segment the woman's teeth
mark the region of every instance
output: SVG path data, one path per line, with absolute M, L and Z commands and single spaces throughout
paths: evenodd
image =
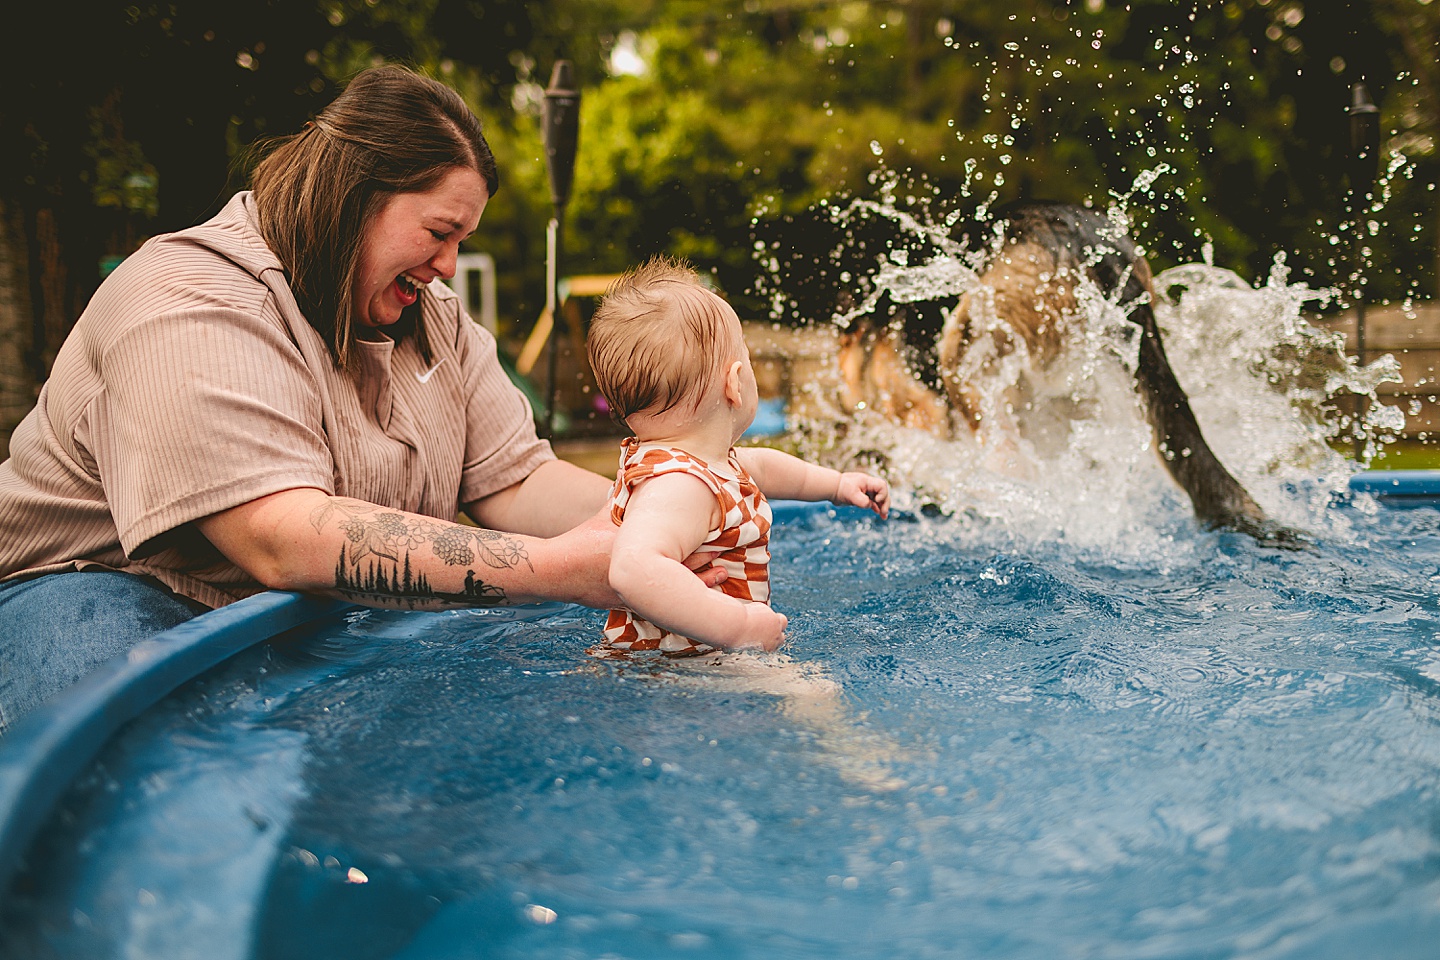
M 407 274 L 403 274 L 396 278 L 403 292 L 413 295 L 419 292 L 417 291 L 427 285 L 424 282 Z

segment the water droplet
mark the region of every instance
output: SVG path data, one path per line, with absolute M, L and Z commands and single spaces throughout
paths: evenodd
M 549 907 L 536 904 L 528 904 L 524 909 L 524 916 L 532 922 L 541 925 L 548 925 L 554 923 L 558 917 L 557 912 Z

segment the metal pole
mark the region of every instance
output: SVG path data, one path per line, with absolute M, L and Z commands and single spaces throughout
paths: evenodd
M 559 318 L 558 291 L 558 267 L 560 223 L 558 219 L 552 216 L 547 225 L 546 290 L 546 312 L 551 319 L 550 336 L 547 359 L 547 393 L 545 421 L 547 439 L 554 436 L 554 419 L 557 391 L 557 348 L 556 344 Z
M 558 291 L 561 244 L 561 224 L 571 188 L 578 143 L 578 126 L 580 95 L 571 62 L 559 59 L 554 65 L 549 86 L 544 93 L 543 128 L 546 161 L 550 184 L 553 215 L 547 227 L 546 302 L 552 321 L 549 347 L 546 416 L 546 437 L 553 437 L 555 432 L 555 410 L 557 394 L 557 342 L 562 319 Z
M 1355 82 L 1351 88 L 1351 102 L 1348 108 L 1350 131 L 1350 149 L 1347 173 L 1353 235 L 1352 265 L 1355 277 L 1352 292 L 1356 313 L 1356 339 L 1357 361 L 1362 367 L 1367 360 L 1366 339 L 1366 316 L 1365 265 L 1363 249 L 1367 228 L 1365 219 L 1378 167 L 1379 143 L 1379 112 L 1363 82 Z M 1368 398 L 1363 396 L 1358 399 L 1353 440 L 1356 460 L 1362 455 L 1361 427 L 1368 409 Z

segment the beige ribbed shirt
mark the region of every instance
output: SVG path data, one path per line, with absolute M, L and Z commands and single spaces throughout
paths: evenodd
M 0 465 L 0 578 L 79 569 L 110 568 L 154 576 L 181 594 L 214 608 L 262 589 L 199 536 L 192 521 L 281 490 L 308 487 L 443 519 L 454 519 L 459 506 L 508 487 L 554 456 L 548 444 L 536 437 L 530 407 L 499 366 L 493 337 L 467 317 L 455 296 L 438 281 L 422 293 L 423 316 L 434 358 L 425 364 L 411 337 L 401 342 L 359 342 L 355 374 L 336 369 L 322 339 L 300 313 L 280 265 L 259 234 L 250 193 L 238 193 L 216 218 L 195 228 L 155 238 L 130 257 L 101 285 L 64 344 L 34 409 L 13 432 L 9 459 Z

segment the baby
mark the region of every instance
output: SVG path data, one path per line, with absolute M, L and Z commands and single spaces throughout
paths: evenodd
M 629 609 L 610 611 L 603 645 L 592 652 L 602 656 L 624 656 L 625 651 L 658 650 L 672 658 L 707 653 L 716 648 L 775 650 L 781 643 L 787 619 L 769 607 L 769 496 L 868 507 L 883 518 L 888 515 L 889 491 L 885 481 L 859 472 L 839 473 L 772 449 L 733 447 L 756 415 L 757 385 L 737 315 L 723 299 L 705 288 L 689 266 L 659 257 L 625 275 L 611 287 L 592 320 L 587 353 L 598 385 L 614 413 L 635 435 L 623 442 L 618 476 L 611 497 L 611 517 L 619 526 L 609 572 L 610 582 Z M 697 553 L 727 571 L 730 579 L 710 590 L 684 564 Z

